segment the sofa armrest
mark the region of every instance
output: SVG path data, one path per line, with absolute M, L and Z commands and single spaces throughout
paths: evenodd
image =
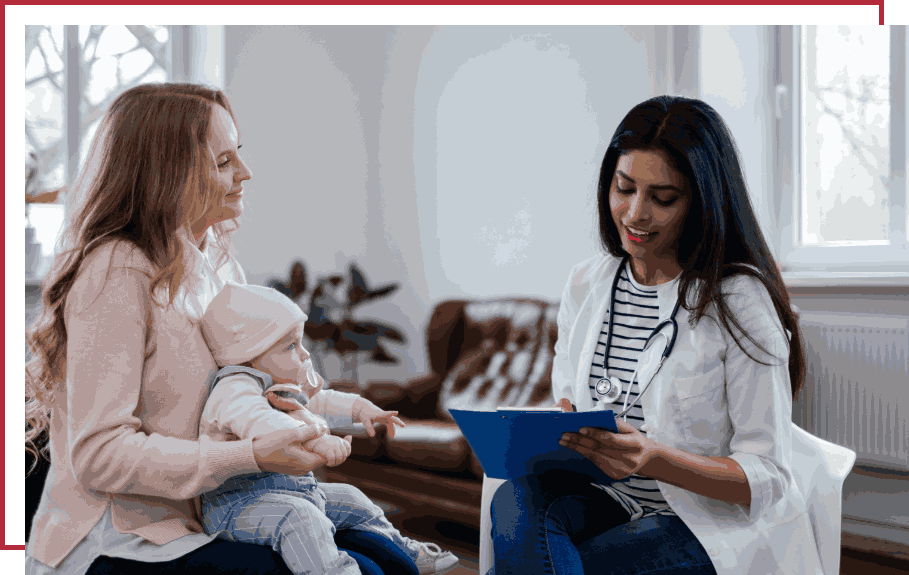
M 430 373 L 423 376 L 409 380 L 403 383 L 387 381 L 371 381 L 366 388 L 361 391 L 361 395 L 382 409 L 387 410 L 398 411 L 402 417 L 414 419 L 434 419 L 442 377 L 434 373 Z

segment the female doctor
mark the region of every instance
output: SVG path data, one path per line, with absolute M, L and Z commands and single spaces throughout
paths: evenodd
M 572 269 L 561 299 L 552 383 L 557 406 L 582 411 L 611 408 L 617 415 L 618 434 L 590 428 L 563 435 L 560 443 L 586 456 L 616 482 L 601 486 L 561 471 L 503 484 L 494 495 L 491 512 L 496 575 L 610 573 L 821 574 L 821 566 L 804 499 L 791 477 L 791 404 L 804 379 L 805 365 L 798 323 L 779 273 L 755 219 L 733 139 L 722 119 L 708 104 L 690 98 L 661 96 L 639 104 L 620 122 L 602 162 L 598 190 L 599 233 L 606 253 L 583 261 Z

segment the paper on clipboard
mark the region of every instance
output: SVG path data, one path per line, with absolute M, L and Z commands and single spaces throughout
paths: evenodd
M 563 432 L 577 432 L 583 427 L 596 427 L 617 433 L 614 412 L 610 410 L 578 412 L 544 411 L 536 410 L 472 411 L 451 409 L 450 413 L 461 430 L 488 477 L 509 480 L 557 469 L 590 476 L 592 482 L 604 484 L 615 482 L 582 454 L 558 444 Z

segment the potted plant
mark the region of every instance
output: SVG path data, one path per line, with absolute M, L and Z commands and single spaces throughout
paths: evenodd
M 396 282 L 377 287 L 370 287 L 367 278 L 355 263 L 351 263 L 344 273 L 317 278 L 314 288 L 308 293 L 305 266 L 300 260 L 292 265 L 290 277 L 286 283 L 273 279 L 267 284 L 283 293 L 302 306 L 308 305 L 308 320 L 305 326 L 305 334 L 313 343 L 313 354 L 319 364 L 322 355 L 330 352 L 338 354 L 342 360 L 342 378 L 355 382 L 359 385 L 357 370 L 360 353 L 368 352 L 367 361 L 385 364 L 396 364 L 400 361 L 383 346 L 383 339 L 398 343 L 406 342 L 403 332 L 395 325 L 376 320 L 365 320 L 355 317 L 355 309 L 366 303 L 389 296 L 399 288 L 400 284 Z M 309 294 L 308 303 L 302 296 Z

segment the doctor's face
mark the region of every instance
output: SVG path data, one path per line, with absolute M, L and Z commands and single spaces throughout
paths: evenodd
M 690 205 L 691 193 L 685 177 L 671 166 L 664 152 L 648 150 L 634 150 L 625 153 L 619 158 L 610 187 L 609 198 L 610 209 L 624 249 L 634 259 L 670 259 L 677 263 L 677 250 L 678 240 Z

